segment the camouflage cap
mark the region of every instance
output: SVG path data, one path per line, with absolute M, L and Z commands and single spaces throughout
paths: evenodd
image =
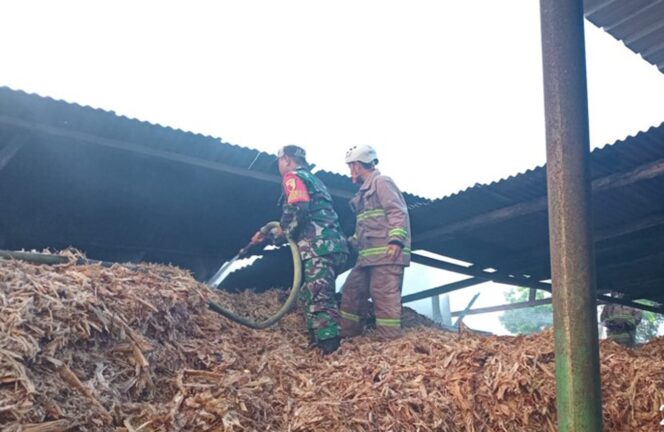
M 288 156 L 294 157 L 298 157 L 306 160 L 306 151 L 302 148 L 298 146 L 294 145 L 286 145 L 278 150 L 277 157 Z
M 277 163 L 278 159 L 284 156 L 287 156 L 301 159 L 308 167 L 309 165 L 306 159 L 306 151 L 302 148 L 298 146 L 294 145 L 287 145 L 280 148 L 277 153 L 277 157 L 275 161 L 275 165 Z

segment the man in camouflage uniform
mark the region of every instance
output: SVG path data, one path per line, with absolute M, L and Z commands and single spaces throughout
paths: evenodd
M 604 306 L 600 316 L 601 321 L 607 330 L 607 338 L 625 346 L 633 347 L 635 344 L 636 329 L 642 318 L 642 313 L 640 310 L 627 306 L 611 303 Z M 622 298 L 622 293 L 613 292 L 611 297 Z
M 342 322 L 342 337 L 350 337 L 360 334 L 363 329 L 363 321 L 366 317 L 369 296 L 373 302 L 376 320 L 376 333 L 379 338 L 387 339 L 399 336 L 401 332 L 401 292 L 404 270 L 410 263 L 410 226 L 408 210 L 403 196 L 391 178 L 383 175 L 374 167 L 378 162 L 375 150 L 369 146 L 361 146 L 350 149 L 346 156 L 346 162 L 350 168 L 353 181 L 363 183 L 359 191 L 351 201 L 351 206 L 356 215 L 356 232 L 349 242 L 358 252 L 358 260 L 346 281 L 342 290 L 341 312 Z
M 310 171 L 304 149 L 293 145 L 288 145 L 279 150 L 277 162 L 282 179 L 283 192 L 282 215 L 280 223 L 281 229 L 277 236 L 285 235 L 296 241 L 302 261 L 303 271 L 303 283 L 300 293 L 300 302 L 303 308 L 306 324 L 312 345 L 319 346 L 323 354 L 328 354 L 338 349 L 340 335 L 339 314 L 335 298 L 335 281 L 338 274 L 344 268 L 348 255 L 347 243 L 340 226 L 338 216 L 333 207 L 332 199 L 325 185 Z M 263 242 L 263 235 L 258 231 L 251 242 Z

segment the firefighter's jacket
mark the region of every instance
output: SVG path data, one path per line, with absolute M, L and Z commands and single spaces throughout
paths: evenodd
M 371 175 L 367 178 L 354 198 L 350 201 L 350 205 L 356 216 L 356 232 L 350 240 L 351 245 L 357 249 L 358 254 L 357 267 L 391 264 L 406 266 L 410 265 L 411 241 L 410 224 L 407 206 L 403 196 L 391 178 L 380 174 L 379 170 L 374 170 Z M 389 243 L 395 243 L 402 246 L 401 254 L 395 261 L 387 255 L 387 251 Z

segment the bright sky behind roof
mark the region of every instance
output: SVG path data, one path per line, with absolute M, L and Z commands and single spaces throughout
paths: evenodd
M 349 146 L 366 142 L 377 147 L 383 167 L 407 190 L 433 198 L 526 170 L 544 162 L 544 127 L 538 2 L 343 1 L 339 2 L 286 1 L 198 2 L 131 1 L 99 2 L 82 1 L 38 2 L 3 2 L 0 8 L 0 56 L 0 84 L 113 111 L 123 115 L 215 136 L 228 142 L 272 152 L 285 143 L 305 145 L 315 163 L 325 169 L 344 172 L 343 155 Z M 604 32 L 590 24 L 586 25 L 592 145 L 597 147 L 664 121 L 664 75 Z
M 414 1 L 208 1 L 186 2 L 162 1 L 21 1 L 0 3 L 0 85 L 104 109 L 138 119 L 222 138 L 226 142 L 273 152 L 281 145 L 292 143 L 304 146 L 317 167 L 346 174 L 342 156 L 351 145 L 370 143 L 378 150 L 382 172 L 391 175 L 404 190 L 429 197 L 440 197 L 479 183 L 487 183 L 531 168 L 545 161 L 543 99 L 538 1 L 487 1 L 465 2 Z M 596 148 L 664 121 L 664 75 L 603 31 L 586 22 L 591 145 Z M 502 301 L 493 293 L 481 296 L 475 306 L 494 305 Z M 452 300 L 452 309 L 463 309 L 463 296 L 457 305 Z

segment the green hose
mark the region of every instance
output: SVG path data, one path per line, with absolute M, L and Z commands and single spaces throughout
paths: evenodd
M 297 298 L 302 280 L 302 263 L 297 245 L 292 239 L 288 238 L 288 242 L 292 256 L 294 268 L 294 273 L 292 286 L 287 300 L 277 312 L 264 321 L 260 322 L 256 322 L 236 314 L 211 301 L 208 304 L 210 309 L 235 322 L 254 329 L 264 329 L 271 326 L 280 320 L 290 309 Z M 279 222 L 270 222 L 260 230 L 265 233 L 278 226 Z

